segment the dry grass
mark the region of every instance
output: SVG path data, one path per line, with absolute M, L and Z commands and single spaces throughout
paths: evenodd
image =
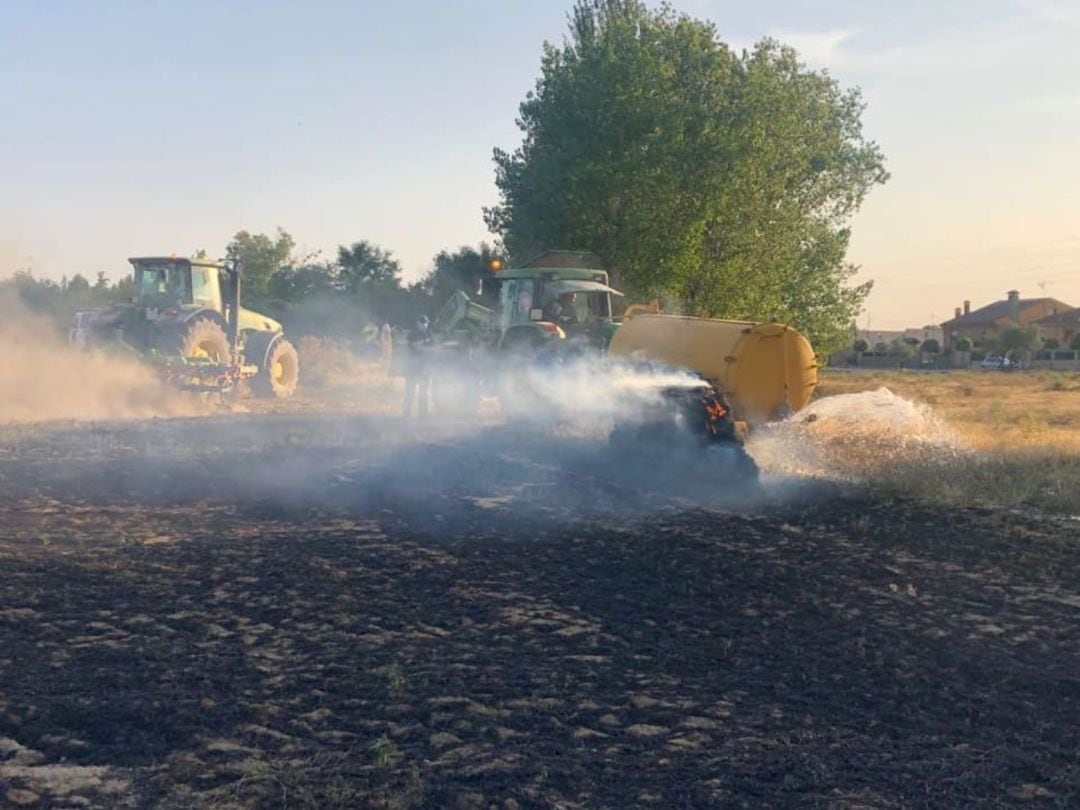
M 288 411 L 297 407 L 310 412 L 341 410 L 353 413 L 396 413 L 400 410 L 403 392 L 403 381 L 389 376 L 383 361 L 360 358 L 351 351 L 345 343 L 326 338 L 306 337 L 300 339 L 297 350 L 300 357 L 301 373 L 300 389 L 296 399 L 278 405 Z
M 350 381 L 370 373 L 371 369 L 366 368 L 372 364 L 364 361 L 352 353 L 345 342 L 322 337 L 304 336 L 298 340 L 297 351 L 301 358 L 301 385 L 306 387 L 324 388 Z
M 818 393 L 819 398 L 887 387 L 900 396 L 929 406 L 957 436 L 964 451 L 956 454 L 923 453 L 891 463 L 876 479 L 880 486 L 902 493 L 941 499 L 951 503 L 1029 508 L 1080 515 L 1080 372 L 1003 373 L 974 371 L 946 373 L 893 372 L 827 372 Z

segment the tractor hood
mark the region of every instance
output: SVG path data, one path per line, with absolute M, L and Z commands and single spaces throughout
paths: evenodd
M 239 330 L 244 331 L 271 332 L 280 332 L 284 329 L 279 322 L 259 312 L 240 307 L 239 312 Z M 152 310 L 151 320 L 157 323 L 161 323 L 171 321 L 184 322 L 197 313 L 206 312 L 206 307 L 188 304 L 178 307 L 174 307 Z
M 239 329 L 266 332 L 279 332 L 283 331 L 282 325 L 275 320 L 261 313 L 241 307 L 239 308 Z

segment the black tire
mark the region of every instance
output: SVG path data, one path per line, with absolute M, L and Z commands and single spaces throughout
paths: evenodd
M 280 339 L 273 344 L 266 360 L 253 382 L 253 392 L 258 396 L 264 398 L 287 398 L 295 393 L 299 380 L 299 357 L 295 348 L 288 340 Z
M 177 350 L 180 355 L 190 358 L 195 357 L 208 359 L 220 365 L 230 365 L 232 361 L 230 341 L 225 330 L 218 322 L 206 317 L 197 317 L 187 323 L 179 338 Z

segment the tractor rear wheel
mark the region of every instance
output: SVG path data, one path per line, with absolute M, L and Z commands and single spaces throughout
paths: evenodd
M 220 324 L 206 317 L 198 317 L 189 322 L 180 336 L 178 350 L 183 357 L 205 358 L 216 364 L 225 365 L 231 364 L 231 348 L 229 338 Z
M 274 343 L 263 367 L 253 382 L 253 390 L 258 396 L 266 398 L 285 398 L 291 396 L 296 390 L 299 380 L 299 357 L 295 348 L 288 340 L 282 339 Z

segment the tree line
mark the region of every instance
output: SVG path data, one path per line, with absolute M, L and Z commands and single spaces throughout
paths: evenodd
M 243 261 L 245 300 L 252 307 L 277 317 L 292 333 L 348 336 L 357 334 L 365 325 L 386 322 L 397 325 L 410 325 L 420 314 L 433 315 L 455 291 L 460 290 L 475 298 L 483 276 L 489 274 L 492 261 L 506 261 L 499 248 L 483 243 L 440 252 L 433 258 L 431 268 L 419 281 L 409 284 L 403 282 L 401 265 L 391 252 L 366 239 L 338 247 L 334 258 L 326 259 L 319 255 L 295 256 L 295 242 L 289 233 L 279 228 L 274 235 L 238 232 L 226 248 L 226 257 Z
M 409 326 L 420 314 L 433 315 L 457 289 L 475 297 L 493 261 L 506 261 L 502 251 L 490 245 L 464 246 L 454 251 L 442 250 L 433 258 L 430 270 L 418 281 L 410 284 L 403 282 L 401 265 L 391 252 L 365 239 L 339 247 L 331 260 L 318 255 L 297 256 L 294 237 L 281 227 L 273 235 L 238 231 L 225 249 L 224 258 L 243 262 L 242 304 L 280 320 L 290 333 L 356 338 L 366 326 L 384 322 Z M 28 310 L 50 317 L 60 331 L 66 331 L 77 311 L 130 301 L 134 292 L 131 275 L 112 282 L 103 270 L 92 283 L 80 274 L 56 280 L 35 278 L 31 272 L 22 271 L 0 282 L 0 297 L 13 294 Z M 216 258 L 202 249 L 195 256 L 208 259 Z
M 69 278 L 65 276 L 59 281 L 35 278 L 31 271 L 17 271 L 12 278 L 0 280 L 0 303 L 15 300 L 31 312 L 50 318 L 60 330 L 65 332 L 79 310 L 96 308 L 132 299 L 133 283 L 131 276 L 117 281 L 111 281 L 104 271 L 97 273 L 93 283 L 79 273 Z

